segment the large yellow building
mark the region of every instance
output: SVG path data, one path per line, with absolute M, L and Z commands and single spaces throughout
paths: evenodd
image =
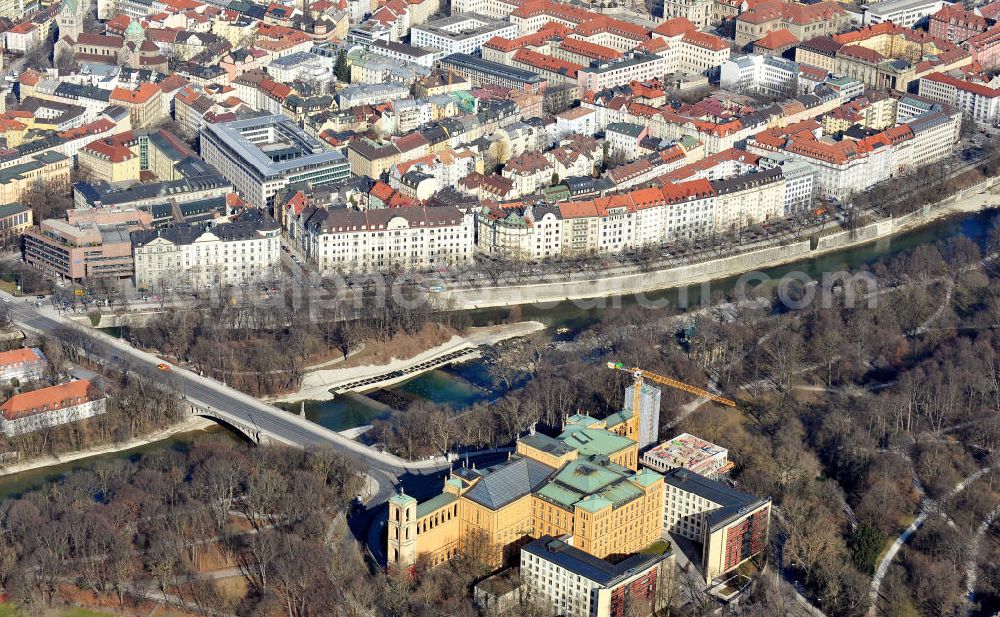
M 516 452 L 507 462 L 483 470 L 464 468 L 453 471 L 445 482 L 443 493 L 423 503 L 401 492 L 390 499 L 387 558 L 389 567 L 410 568 L 420 558 L 427 558 L 432 566 L 445 562 L 463 548 L 477 550 L 496 567 L 513 558 L 525 542 L 545 536 L 574 535 L 574 546 L 599 558 L 633 553 L 660 539 L 662 533 L 663 477 L 648 469 L 638 470 L 638 449 L 635 440 L 607 429 L 607 422 L 580 415 L 569 418 L 558 438 L 533 433 L 518 440 Z M 623 430 L 638 423 L 631 412 L 610 417 L 613 428 Z

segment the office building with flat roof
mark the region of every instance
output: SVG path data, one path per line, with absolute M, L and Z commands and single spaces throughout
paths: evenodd
M 507 21 L 497 20 L 473 13 L 461 13 L 413 27 L 411 31 L 411 41 L 413 46 L 425 49 L 435 49 L 447 53 L 458 53 L 473 54 L 480 50 L 485 42 L 496 36 L 506 39 L 512 39 L 518 37 L 518 26 Z
M 105 278 L 120 279 L 131 278 L 134 272 L 131 243 L 129 237 L 130 229 L 136 228 L 122 219 L 119 211 L 109 211 L 83 220 L 73 220 L 47 219 L 42 221 L 37 229 L 29 229 L 24 236 L 24 254 L 26 263 L 59 278 L 81 283 L 86 279 Z M 148 220 L 148 214 L 144 219 L 142 213 L 133 213 L 132 218 Z
M 336 183 L 348 177 L 350 170 L 347 159 L 341 152 L 329 149 L 319 140 L 309 135 L 285 115 L 267 115 L 203 126 L 201 133 L 202 154 L 206 162 L 218 169 L 249 203 L 259 208 L 271 208 L 274 194 L 289 184 L 303 182 L 316 186 Z
M 717 478 L 719 474 L 729 470 L 732 466 L 728 461 L 728 450 L 722 447 L 687 433 L 683 433 L 652 448 L 644 453 L 640 463 L 662 474 L 678 468 L 688 469 L 710 478 Z

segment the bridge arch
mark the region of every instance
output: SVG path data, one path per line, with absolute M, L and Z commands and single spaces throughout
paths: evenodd
M 209 419 L 226 428 L 236 433 L 248 441 L 256 445 L 260 445 L 264 439 L 257 427 L 251 426 L 242 422 L 235 421 L 228 417 L 226 417 L 209 407 L 202 406 L 188 401 L 187 408 L 187 414 L 197 416 Z

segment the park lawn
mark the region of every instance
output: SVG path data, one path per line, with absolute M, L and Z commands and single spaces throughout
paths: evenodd
M 17 289 L 16 283 L 12 281 L 8 281 L 0 279 L 0 290 L 1 290 L 16 296 L 21 294 Z
M 72 608 L 68 609 L 52 609 L 44 612 L 45 617 L 107 617 L 115 614 L 114 613 L 78 608 Z M 20 611 L 14 603 L 2 602 L 0 605 L 0 617 L 25 617 L 26 613 Z M 158 617 L 168 617 L 166 613 L 161 613 Z

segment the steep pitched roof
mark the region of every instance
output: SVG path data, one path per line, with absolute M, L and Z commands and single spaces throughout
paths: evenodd
M 520 458 L 479 471 L 480 479 L 463 495 L 474 502 L 494 510 L 498 509 L 528 494 L 544 483 L 555 470 L 551 467 L 529 458 Z
M 76 406 L 90 400 L 87 394 L 91 381 L 83 379 L 37 390 L 14 395 L 0 406 L 0 413 L 8 421 L 20 419 L 34 414 Z

